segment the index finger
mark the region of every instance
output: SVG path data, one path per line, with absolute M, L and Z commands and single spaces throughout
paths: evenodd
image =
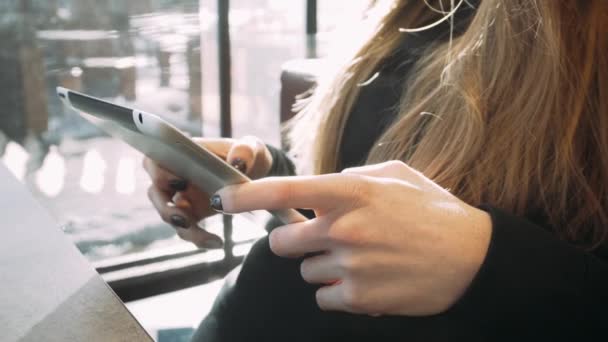
M 363 176 L 343 174 L 328 174 L 317 176 L 271 177 L 236 185 L 228 186 L 217 192 L 222 204 L 222 211 L 229 213 L 235 213 L 259 210 L 273 210 L 295 208 L 318 209 L 331 209 L 343 205 L 358 195 L 364 187 Z
M 171 187 L 171 182 L 175 182 L 180 181 L 180 178 L 176 176 L 151 159 L 146 156 L 143 160 L 143 168 L 148 174 L 153 184 L 161 189 L 166 192 L 174 192 L 177 190 Z M 185 185 L 187 183 L 181 182 Z

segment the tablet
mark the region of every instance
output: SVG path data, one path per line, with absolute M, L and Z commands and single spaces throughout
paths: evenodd
M 115 104 L 87 95 L 61 87 L 57 87 L 57 94 L 63 103 L 79 112 L 83 117 L 109 134 L 124 141 L 174 174 L 194 184 L 206 193 L 211 195 L 226 186 L 251 181 L 248 177 L 205 148 L 197 144 L 172 125 L 153 114 Z M 294 209 L 269 211 L 270 213 L 286 224 L 304 221 L 307 219 Z

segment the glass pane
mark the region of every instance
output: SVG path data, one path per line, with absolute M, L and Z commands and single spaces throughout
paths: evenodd
M 55 86 L 63 86 L 158 114 L 192 135 L 219 136 L 217 37 L 217 0 L 135 0 L 131 1 L 59 0 L 14 0 L 0 2 L 0 34 L 3 44 L 0 54 L 0 103 L 4 112 L 0 116 L 0 159 L 39 199 L 54 215 L 82 252 L 92 261 L 117 257 L 133 253 L 154 254 L 193 249 L 192 245 L 177 238 L 174 231 L 159 218 L 146 196 L 149 179 L 141 167 L 141 155 L 123 143 L 106 135 L 61 105 L 54 92 Z M 306 56 L 305 0 L 232 0 L 230 17 L 232 41 L 233 131 L 235 136 L 255 135 L 272 144 L 279 145 L 279 98 L 281 65 L 289 60 Z M 344 18 L 353 18 L 366 0 L 349 1 L 319 1 L 319 25 L 322 32 L 331 30 Z M 235 241 L 243 241 L 263 235 L 264 215 L 235 217 Z M 221 222 L 219 216 L 202 223 L 210 230 L 221 234 Z
M 176 238 L 174 230 L 162 222 L 147 199 L 146 192 L 149 181 L 141 166 L 142 155 L 120 141 L 110 138 L 82 119 L 74 112 L 63 107 L 55 95 L 55 86 L 63 86 L 158 114 L 193 135 L 201 135 L 201 119 L 200 27 L 198 0 L 169 1 L 151 0 L 122 1 L 66 0 L 17 0 L 0 2 L 0 31 L 3 46 L 0 50 L 0 100 L 3 110 L 0 120 L 0 154 L 2 161 L 40 200 L 56 217 L 81 250 L 91 261 L 154 249 L 190 249 L 194 247 Z
M 280 140 L 279 113 L 279 100 L 281 67 L 287 60 L 305 57 L 305 0 L 230 0 L 230 22 L 232 65 L 232 112 L 233 134 L 237 138 L 246 135 L 258 136 L 267 142 L 278 146 Z M 215 18 L 217 0 L 201 0 L 201 23 L 205 28 L 202 35 L 202 45 L 206 52 L 203 57 L 203 92 L 204 122 L 203 129 L 206 136 L 219 136 L 219 106 L 217 47 L 217 27 L 213 25 L 206 26 L 207 18 Z
M 356 27 L 364 11 L 370 4 L 373 0 L 343 0 L 339 1 L 331 0 L 317 0 L 318 12 L 318 31 L 322 34 L 332 32 L 339 29 L 346 29 Z

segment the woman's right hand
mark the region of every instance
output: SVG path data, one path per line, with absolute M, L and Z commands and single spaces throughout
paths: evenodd
M 210 208 L 209 197 L 213 194 L 207 194 L 192 184 L 174 175 L 152 160 L 146 157 L 143 163 L 144 168 L 150 176 L 152 183 L 148 190 L 148 196 L 163 220 L 175 228 L 179 237 L 193 243 L 200 248 L 220 248 L 223 244 L 221 238 L 200 228 L 197 223 L 202 219 L 218 213 Z M 217 138 L 193 138 L 194 141 L 222 158 L 239 170 L 254 179 L 266 176 L 272 167 L 272 157 L 266 146 L 259 138 L 248 136 L 241 139 Z

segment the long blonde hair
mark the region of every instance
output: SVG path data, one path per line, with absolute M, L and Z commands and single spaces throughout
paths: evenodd
M 407 80 L 396 119 L 374 146 L 367 159 L 368 164 L 395 159 L 404 161 L 470 204 L 490 203 L 517 215 L 530 216 L 540 212 L 560 238 L 592 249 L 606 240 L 608 229 L 608 34 L 607 0 L 578 1 L 574 0 L 482 0 L 465 32 L 449 41 L 433 46 L 417 63 L 413 75 Z M 363 41 L 354 55 L 328 82 L 322 82 L 292 124 L 290 132 L 292 150 L 300 160 L 312 161 L 312 173 L 336 172 L 339 165 L 339 149 L 345 124 L 362 85 L 407 35 L 398 29 L 424 26 L 441 18 L 441 0 L 393 0 L 376 24 L 373 35 Z

